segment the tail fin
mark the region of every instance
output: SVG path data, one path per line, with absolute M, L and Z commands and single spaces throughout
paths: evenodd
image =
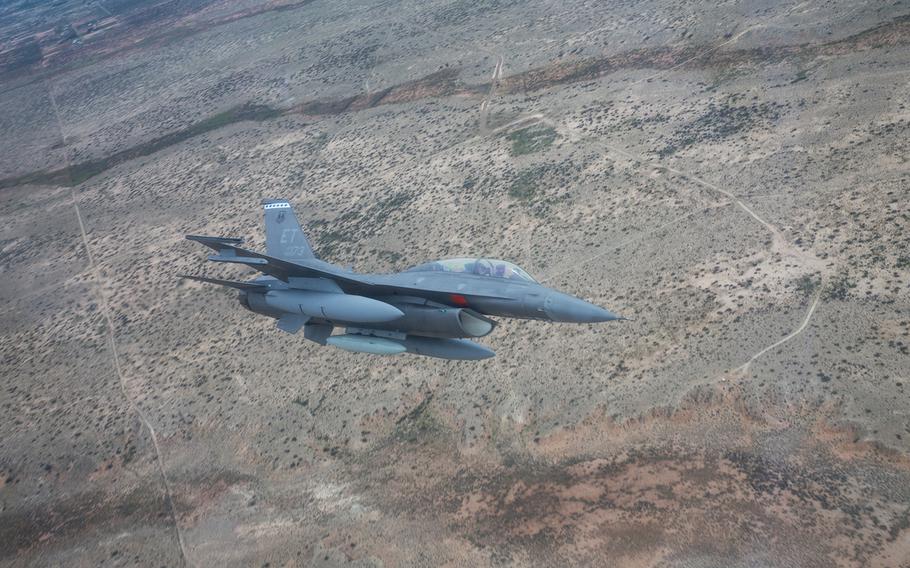
M 289 203 L 285 200 L 267 199 L 262 201 L 264 212 L 264 219 L 266 238 L 266 250 L 268 255 L 285 260 L 302 260 L 315 258 L 313 251 Z

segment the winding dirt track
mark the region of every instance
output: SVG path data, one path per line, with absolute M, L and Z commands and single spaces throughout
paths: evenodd
M 761 356 L 787 342 L 801 334 L 807 327 L 820 301 L 820 294 L 816 294 L 805 316 L 803 321 L 799 327 L 791 333 L 780 340 L 762 349 L 756 353 L 745 363 L 736 369 L 737 372 L 747 372 L 751 364 Z
M 808 268 L 816 259 L 807 257 L 811 254 L 801 250 L 789 243 L 778 228 L 758 214 L 734 193 L 689 172 L 633 154 L 614 145 L 586 136 L 586 141 L 599 144 L 607 150 L 630 160 L 637 164 L 659 168 L 689 180 L 728 199 L 756 222 L 763 226 L 772 236 L 771 251 L 793 258 Z M 490 87 L 480 106 L 479 137 L 494 135 L 519 125 L 528 125 L 542 121 L 560 130 L 557 118 L 546 113 L 537 113 L 519 118 L 493 130 L 489 129 L 489 114 L 493 96 L 502 78 L 504 56 L 483 49 L 498 58 L 491 79 Z M 737 33 L 730 38 L 676 64 L 628 84 L 608 91 L 608 95 L 615 95 L 643 82 L 650 81 L 734 43 L 753 30 L 768 26 L 775 19 L 785 17 L 806 4 L 805 2 L 789 9 L 786 13 L 771 17 L 765 22 L 753 25 Z M 792 333 L 773 344 L 759 350 L 745 363 L 735 370 L 746 373 L 751 363 L 759 357 L 799 335 L 808 325 L 820 301 L 820 294 L 816 294 L 802 322 Z M 540 282 L 546 282 L 556 276 L 587 265 L 608 253 L 600 253 L 563 270 L 559 270 L 544 277 Z M 692 216 L 699 211 L 694 211 L 632 238 L 631 242 Z
M 772 236 L 771 252 L 777 252 L 795 259 L 807 268 L 818 260 L 809 253 L 801 250 L 789 243 L 778 228 L 763 218 L 732 192 L 690 173 L 671 166 L 635 155 L 623 149 L 596 139 L 592 136 L 584 136 L 587 141 L 599 144 L 603 147 L 638 164 L 656 167 L 675 174 L 727 198 L 755 221 L 763 226 Z M 611 96 L 643 82 L 652 80 L 696 60 L 715 52 L 725 46 L 735 43 L 750 31 L 767 26 L 776 19 L 785 17 L 808 3 L 804 2 L 789 9 L 783 14 L 771 17 L 766 21 L 749 27 L 739 32 L 729 39 L 686 59 L 671 67 L 662 70 L 624 86 L 608 91 Z M 799 335 L 808 325 L 820 301 L 820 294 L 816 294 L 802 322 L 792 333 L 780 340 L 758 351 L 744 364 L 738 367 L 736 371 L 747 372 L 751 363 L 762 355 Z M 602 257 L 606 253 L 602 253 L 573 265 L 569 270 L 574 270 Z M 554 125 L 558 122 L 555 117 L 550 116 L 545 120 Z M 649 234 L 663 228 L 665 224 L 645 234 Z M 551 279 L 556 274 L 547 276 L 545 280 Z M 680 219 L 675 219 L 668 224 L 673 224 Z M 825 283 L 821 282 L 820 287 Z

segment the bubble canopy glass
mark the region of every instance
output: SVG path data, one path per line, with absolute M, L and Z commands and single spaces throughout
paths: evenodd
M 435 271 L 471 274 L 496 277 L 531 282 L 537 282 L 528 273 L 513 263 L 501 260 L 476 258 L 456 258 L 429 262 L 410 268 L 405 272 L 426 272 Z

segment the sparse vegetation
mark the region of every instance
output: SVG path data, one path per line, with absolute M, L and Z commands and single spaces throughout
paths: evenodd
M 69 167 L 43 172 L 37 172 L 0 180 L 0 189 L 26 184 L 39 184 L 78 185 L 124 162 L 149 155 L 202 134 L 216 130 L 237 122 L 266 120 L 280 116 L 282 112 L 264 105 L 244 104 L 218 113 L 188 127 L 165 135 L 155 139 L 118 152 L 106 158 L 79 162 Z
M 675 133 L 665 146 L 657 151 L 659 157 L 664 158 L 698 143 L 709 142 L 716 142 L 759 126 L 766 126 L 779 119 L 786 105 L 775 102 L 766 102 L 747 104 L 736 104 L 736 97 L 730 97 L 720 102 L 712 101 L 704 113 Z
M 376 257 L 382 259 L 386 261 L 393 266 L 404 258 L 402 254 L 398 251 L 386 250 L 376 250 L 375 253 Z
M 434 564 L 602 564 L 756 559 L 767 564 L 867 565 L 896 562 L 907 534 L 909 317 L 910 221 L 906 206 L 910 130 L 903 87 L 910 53 L 910 19 L 837 3 L 781 15 L 777 8 L 719 9 L 699 3 L 648 5 L 593 2 L 552 5 L 492 1 L 372 6 L 292 0 L 246 2 L 11 2 L 0 7 L 0 34 L 16 31 L 5 57 L 19 62 L 0 94 L 0 176 L 50 185 L 3 189 L 0 249 L 4 420 L 0 421 L 0 558 L 20 566 L 73 557 L 85 565 L 224 563 L 250 565 Z M 574 326 L 511 319 L 478 341 L 495 349 L 498 358 L 477 362 L 353 354 L 276 331 L 274 320 L 241 309 L 237 291 L 174 278 L 184 273 L 247 281 L 257 274 L 244 266 L 205 263 L 209 251 L 181 239 L 186 232 L 245 237 L 249 249 L 264 250 L 259 199 L 289 198 L 320 257 L 366 274 L 401 269 L 435 258 L 485 256 L 515 261 L 548 285 L 629 316 L 631 321 Z M 755 221 L 730 195 L 771 226 Z
M 538 192 L 538 187 L 540 170 L 536 168 L 522 171 L 518 175 L 509 186 L 508 195 L 514 199 L 527 202 L 532 201 Z
M 847 271 L 841 271 L 829 280 L 824 290 L 824 299 L 829 300 L 846 300 L 850 294 L 851 289 L 856 288 L 856 283 L 852 281 Z
M 810 296 L 814 294 L 821 282 L 820 278 L 809 274 L 799 277 L 795 282 L 795 286 L 800 293 L 805 296 Z
M 535 125 L 509 133 L 506 138 L 512 142 L 510 151 L 512 156 L 520 156 L 541 151 L 553 144 L 557 137 L 557 133 L 553 128 L 548 126 Z
M 428 396 L 412 410 L 397 421 L 393 437 L 401 441 L 413 443 L 425 438 L 431 438 L 435 436 L 439 436 L 443 431 L 443 426 L 433 414 L 430 404 L 432 400 L 432 395 L 426 395 Z
M 748 70 L 744 67 L 720 67 L 712 74 L 711 81 L 707 89 L 709 91 L 715 91 L 719 88 L 736 80 L 747 74 Z

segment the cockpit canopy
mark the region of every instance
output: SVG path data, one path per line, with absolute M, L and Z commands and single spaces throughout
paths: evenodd
M 507 261 L 492 259 L 470 258 L 458 258 L 454 259 L 448 259 L 425 263 L 406 270 L 406 272 L 425 272 L 436 271 L 461 273 L 495 277 L 531 282 L 537 282 L 528 273 L 516 265 Z

